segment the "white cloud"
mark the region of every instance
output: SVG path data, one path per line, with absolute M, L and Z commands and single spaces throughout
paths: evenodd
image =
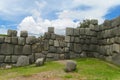
M 31 33 L 38 34 L 45 33 L 43 32 L 47 31 L 47 27 L 52 26 L 53 26 L 56 28 L 56 32 L 61 34 L 61 33 L 65 32 L 63 30 L 67 27 L 76 27 L 78 23 L 79 22 L 75 22 L 72 20 L 78 19 L 76 20 L 82 21 L 82 20 L 87 18 L 91 19 L 94 18 L 99 20 L 99 23 L 102 23 L 104 20 L 105 19 L 104 16 L 109 13 L 109 10 L 114 7 L 118 5 L 120 5 L 120 0 L 99 0 L 101 1 L 95 0 L 58 0 L 60 1 L 52 0 L 16 0 L 1 0 L 0 3 L 0 18 L 4 20 L 12 21 L 16 22 L 17 20 L 22 19 L 19 17 L 27 15 L 26 16 L 20 23 L 17 28 L 19 30 L 17 31 L 23 30 L 27 30 Z M 50 16 L 52 16 L 48 14 L 52 12 L 54 12 L 57 16 L 57 18 L 53 20 L 45 19 L 43 17 L 43 13 L 45 17 Z M 5 27 L 1 27 L 0 30 L 0 32 L 5 33 L 7 29 Z M 80 8 L 83 6 L 87 6 L 91 8 L 86 10 Z M 75 9 L 76 8 L 80 7 L 79 8 L 81 9 Z M 55 12 L 56 11 L 58 12 Z

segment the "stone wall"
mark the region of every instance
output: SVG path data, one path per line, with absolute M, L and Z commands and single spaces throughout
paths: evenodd
M 33 53 L 38 53 L 42 51 L 41 45 L 42 47 L 40 40 L 38 39 L 34 36 L 28 36 L 28 32 L 26 31 L 21 31 L 20 36 L 19 38 L 17 35 L 17 31 L 13 30 L 8 30 L 7 35 L 8 36 L 0 36 L 0 63 L 16 63 L 19 56 L 26 55 L 24 56 L 29 56 L 31 60 L 31 55 L 33 59 L 32 60 L 33 63 L 35 59 L 34 60 L 34 56 L 35 54 Z
M 29 57 L 31 63 L 35 62 L 36 59 L 43 57 L 47 54 L 47 60 L 54 60 L 65 59 L 74 58 L 89 57 L 93 57 L 103 59 L 120 65 L 120 17 L 117 18 L 112 20 L 105 20 L 103 24 L 99 25 L 98 26 L 98 21 L 93 19 L 91 20 L 83 21 L 85 22 L 81 23 L 82 27 L 74 28 L 66 28 L 66 34 L 65 36 L 56 34 L 54 32 L 54 27 L 50 27 L 48 28 L 48 32 L 45 32 L 44 36 L 39 38 L 37 38 L 33 36 L 28 36 L 28 35 L 27 31 L 21 31 L 20 36 L 19 38 L 17 35 L 17 31 L 13 30 L 8 30 L 7 36 L 0 36 L 0 63 L 16 63 L 19 56 L 24 55 Z

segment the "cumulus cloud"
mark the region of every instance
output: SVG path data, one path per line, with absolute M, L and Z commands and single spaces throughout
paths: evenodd
M 27 30 L 30 32 L 28 33 L 39 34 L 43 34 L 46 30 L 47 32 L 47 27 L 54 26 L 56 30 L 56 34 L 57 33 L 63 34 L 66 27 L 77 27 L 78 23 L 84 19 L 98 19 L 100 24 L 101 23 L 105 20 L 105 18 L 104 16 L 109 13 L 110 9 L 118 5 L 120 5 L 120 0 L 99 0 L 101 1 L 93 0 L 62 0 L 58 1 L 52 0 L 31 0 L 33 4 L 30 5 L 34 6 L 29 8 L 26 6 L 25 6 L 21 8 L 27 7 L 27 9 L 26 9 L 31 15 L 25 17 L 20 23 L 17 28 L 19 30 L 17 31 L 23 30 Z M 56 14 L 56 19 L 52 19 L 54 20 L 47 19 L 47 16 L 53 16 L 48 14 L 52 12 L 55 12 L 52 14 Z M 87 9 L 83 8 L 85 7 L 89 9 Z M 73 21 L 76 20 L 77 20 L 77 22 Z M 46 16 L 46 18 L 43 17 Z

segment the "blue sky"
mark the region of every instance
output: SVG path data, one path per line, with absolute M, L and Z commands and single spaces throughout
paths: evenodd
M 19 32 L 22 30 L 26 30 L 30 33 L 35 34 L 42 34 L 47 31 L 47 28 L 54 25 L 56 33 L 61 34 L 62 34 L 65 32 L 65 28 L 68 27 L 77 27 L 78 23 L 85 19 L 98 19 L 99 21 L 99 23 L 101 23 L 106 19 L 110 19 L 120 16 L 120 0 L 99 0 L 101 1 L 95 0 L 56 0 L 1 0 L 0 3 L 0 33 L 6 33 L 8 29 L 14 29 L 18 31 Z

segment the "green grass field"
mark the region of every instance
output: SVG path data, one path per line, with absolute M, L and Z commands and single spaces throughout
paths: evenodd
M 68 79 L 73 80 L 120 80 L 120 67 L 117 66 L 109 63 L 107 62 L 92 58 L 82 58 L 80 59 L 75 59 L 75 60 L 77 63 L 77 70 L 75 72 L 69 73 L 64 72 L 64 64 L 62 64 L 58 62 L 53 61 L 51 62 L 46 62 L 44 66 L 38 67 L 36 67 L 33 65 L 28 66 L 24 67 L 15 68 L 4 70 L 1 69 L 0 72 L 0 80 L 10 80 L 8 79 L 13 78 L 23 76 L 25 77 L 33 75 L 38 73 L 50 71 L 52 72 L 57 71 L 63 71 L 59 73 L 56 73 L 54 77 L 57 77 L 62 79 L 63 80 L 70 80 Z

